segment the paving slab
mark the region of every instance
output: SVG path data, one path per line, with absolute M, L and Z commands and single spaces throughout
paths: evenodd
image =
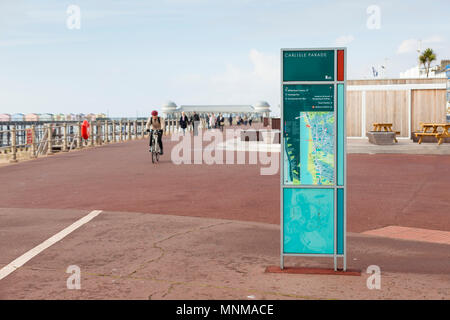
M 349 268 L 362 270 L 362 276 L 286 274 L 271 274 L 265 272 L 265 267 L 279 263 L 279 225 L 218 219 L 187 217 L 155 214 L 105 211 L 92 220 L 44 251 L 7 277 L 0 281 L 0 299 L 254 299 L 446 299 L 450 298 L 449 251 L 447 245 L 400 240 L 350 233 L 348 238 Z M 311 259 L 287 257 L 286 266 L 328 268 L 332 266 L 332 259 L 317 258 Z M 368 275 L 365 271 L 369 265 L 379 265 L 382 273 L 382 290 L 368 290 L 366 283 Z M 81 270 L 81 290 L 69 290 L 65 284 L 69 276 L 66 272 L 68 265 L 78 265 Z M 16 239 L 26 238 L 23 230 L 12 225 L 10 232 L 24 235 Z M 36 210 L 36 218 L 41 215 Z

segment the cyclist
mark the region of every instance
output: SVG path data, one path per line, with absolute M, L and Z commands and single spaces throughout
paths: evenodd
M 154 111 L 152 111 L 151 115 L 148 119 L 146 125 L 146 131 L 151 133 L 150 134 L 150 143 L 149 141 L 150 150 L 148 151 L 151 151 L 152 141 L 152 137 L 153 131 L 157 131 L 158 137 L 158 143 L 160 147 L 160 154 L 163 155 L 163 151 L 162 136 L 165 126 L 165 123 L 164 118 L 158 117 L 158 113 L 155 109 Z

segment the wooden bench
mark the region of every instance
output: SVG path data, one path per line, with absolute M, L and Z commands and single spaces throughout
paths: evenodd
M 384 129 L 385 132 L 393 132 L 395 133 L 394 140 L 395 143 L 398 143 L 398 141 L 396 137 L 396 135 L 400 135 L 400 131 L 393 131 L 392 128 L 393 124 L 391 123 L 373 123 L 374 131 L 379 132 L 380 132 Z
M 423 131 L 415 133 L 416 137 L 419 137 L 418 144 L 421 144 L 424 136 L 434 136 L 437 140 L 439 146 L 442 143 L 444 138 L 449 137 L 450 137 L 450 133 L 448 131 L 450 128 L 450 123 L 420 123 L 421 126 Z M 438 128 L 440 128 L 441 126 L 444 130 L 442 132 L 438 132 Z M 428 132 L 428 129 L 432 129 L 432 132 Z

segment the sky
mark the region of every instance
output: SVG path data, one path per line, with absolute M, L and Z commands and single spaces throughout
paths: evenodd
M 178 105 L 207 104 L 241 104 L 252 105 L 261 100 L 267 101 L 275 115 L 279 114 L 280 92 L 280 49 L 345 46 L 348 54 L 348 80 L 369 78 L 371 67 L 387 66 L 386 77 L 397 78 L 399 73 L 417 65 L 417 50 L 420 39 L 423 49 L 430 47 L 437 52 L 437 60 L 450 59 L 450 0 L 430 0 L 426 2 L 413 0 L 367 1 L 363 0 L 315 1 L 289 0 L 152 0 L 70 0 L 0 0 L 0 113 L 105 113 L 112 117 L 146 116 L 154 109 L 160 110 L 166 101 L 173 101 Z M 72 6 L 79 8 L 79 16 L 71 10 Z

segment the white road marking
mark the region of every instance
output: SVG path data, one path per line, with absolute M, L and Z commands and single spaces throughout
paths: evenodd
M 94 210 L 87 215 L 82 218 L 78 220 L 74 223 L 53 236 L 43 242 L 16 259 L 6 266 L 0 269 L 0 280 L 1 280 L 22 266 L 27 262 L 44 250 L 61 240 L 66 236 L 72 232 L 88 222 L 94 218 L 102 212 L 101 210 Z

